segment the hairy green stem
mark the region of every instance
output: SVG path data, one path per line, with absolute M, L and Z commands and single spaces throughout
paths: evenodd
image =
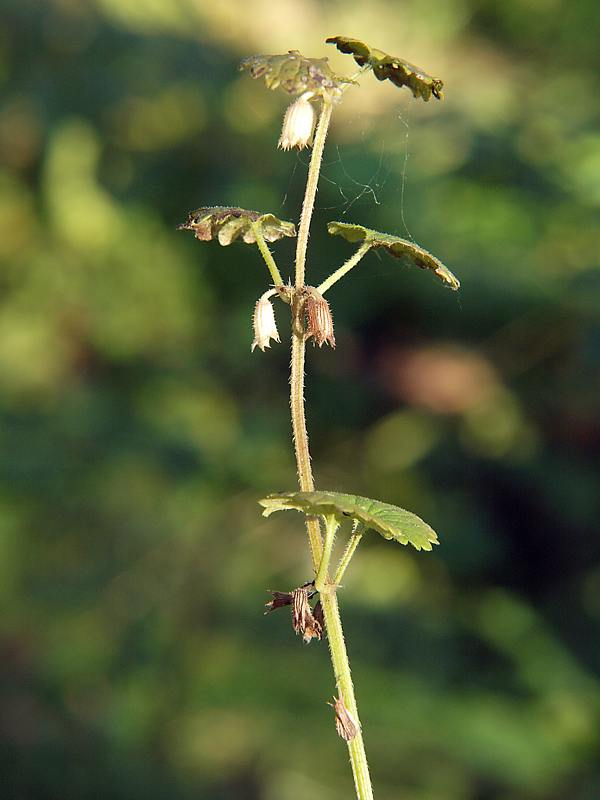
M 304 406 L 304 378 L 305 344 L 303 332 L 297 330 L 293 323 L 290 389 L 290 401 L 293 437 L 300 491 L 314 491 L 314 483 L 311 466 Z M 315 573 L 321 561 L 323 546 L 320 525 L 317 517 L 307 517 L 306 524 Z
M 353 773 L 356 792 L 358 800 L 373 800 L 373 794 L 358 712 L 339 612 L 335 585 L 329 583 L 320 594 L 320 598 L 323 610 L 332 662 L 339 696 L 357 724 L 358 730 L 356 736 L 347 743 Z
M 298 301 L 292 303 L 292 347 L 290 389 L 290 401 L 293 436 L 300 491 L 315 491 L 311 466 L 304 406 L 305 335 L 302 320 L 298 318 Z M 336 595 L 336 585 L 329 583 L 326 566 L 320 577 L 322 588 L 320 594 L 335 677 L 340 698 L 360 726 L 357 708 Z M 295 284 L 297 288 L 304 287 L 306 249 L 325 140 L 331 116 L 332 107 L 330 101 L 325 100 L 315 135 L 298 237 Z M 348 744 L 350 758 L 358 800 L 373 800 L 368 765 L 360 727 L 357 734 Z M 323 563 L 323 543 L 319 522 L 315 517 L 306 520 L 314 570 L 320 574 L 319 566 Z
M 321 112 L 315 133 L 304 198 L 297 240 L 296 257 L 296 287 L 303 287 L 305 280 L 305 264 L 310 224 L 313 211 L 324 147 L 332 112 L 332 103 L 328 98 L 324 98 Z
M 335 271 L 317 287 L 318 291 L 323 295 L 326 291 L 346 274 L 359 262 L 372 246 L 370 242 L 364 241 L 355 253 L 341 266 Z
M 283 281 L 273 256 L 269 249 L 262 232 L 261 227 L 258 223 L 251 221 L 251 226 L 254 233 L 257 245 L 269 270 L 275 286 L 279 286 L 283 285 Z
M 340 560 L 333 582 L 335 586 L 339 586 L 346 570 L 363 535 L 364 529 L 364 525 L 357 522 L 343 554 Z

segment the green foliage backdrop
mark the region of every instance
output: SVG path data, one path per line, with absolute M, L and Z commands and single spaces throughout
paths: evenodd
M 600 664 L 599 421 L 600 373 L 600 176 L 598 8 L 593 0 L 373 2 L 146 0 L 5 0 L 0 35 L 0 423 L 1 770 L 6 800 L 130 799 L 342 800 L 350 794 L 345 748 L 335 735 L 329 706 L 333 685 L 324 643 L 305 646 L 293 635 L 284 611 L 263 618 L 266 589 L 291 589 L 310 577 L 299 514 L 261 518 L 258 497 L 295 488 L 295 469 L 289 450 L 286 347 L 250 354 L 252 308 L 266 286 L 264 266 L 254 248 L 199 243 L 174 228 L 198 205 L 234 204 L 296 219 L 308 157 L 274 150 L 286 100 L 236 71 L 243 56 L 296 48 L 347 73 L 348 59 L 323 42 L 328 35 L 358 36 L 445 79 L 445 100 L 426 104 L 366 76 L 335 114 L 309 249 L 310 282 L 316 284 L 351 253 L 346 242 L 326 234 L 332 218 L 409 236 L 442 259 L 461 279 L 461 293 L 446 292 L 434 276 L 373 253 L 330 293 L 338 350 L 309 350 L 309 418 L 317 485 L 413 508 L 439 532 L 440 546 L 424 555 L 366 536 L 340 594 L 378 800 L 596 800 L 599 796 Z M 276 243 L 284 278 L 290 273 L 294 242 Z

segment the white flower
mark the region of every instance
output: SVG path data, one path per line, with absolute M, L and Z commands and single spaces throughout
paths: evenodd
M 270 347 L 270 342 L 271 338 L 280 343 L 280 338 L 277 330 L 273 307 L 268 297 L 274 294 L 274 290 L 270 290 L 261 296 L 257 302 L 255 308 L 253 318 L 254 338 L 251 349 L 253 351 L 257 346 L 264 352 L 265 347 Z
M 313 96 L 313 92 L 306 92 L 289 106 L 285 114 L 281 133 L 278 144 L 279 148 L 286 150 L 296 147 L 301 150 L 308 145 L 312 145 L 312 140 L 316 117 L 314 108 L 309 100 Z

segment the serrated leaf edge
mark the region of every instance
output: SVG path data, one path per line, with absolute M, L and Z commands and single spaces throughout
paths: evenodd
M 297 505 L 304 503 L 310 503 L 309 495 L 323 496 L 327 495 L 350 498 L 372 504 L 375 508 L 382 506 L 408 515 L 424 526 L 424 531 L 421 535 L 425 541 L 421 543 L 416 543 L 405 533 L 396 528 L 391 528 L 382 523 L 375 515 L 375 520 L 368 519 L 369 509 L 368 505 L 362 514 L 345 511 L 333 502 L 333 496 L 331 504 L 334 508 L 334 515 L 340 522 L 345 518 L 351 518 L 364 524 L 366 530 L 374 530 L 384 538 L 397 541 L 404 545 L 410 544 L 417 550 L 431 551 L 433 544 L 440 544 L 437 535 L 430 525 L 413 512 L 396 505 L 358 495 L 321 490 L 313 492 L 302 492 L 274 493 L 258 501 L 263 508 L 262 516 L 268 517 L 274 512 L 288 510 L 295 510 L 308 516 L 319 516 L 326 517 L 332 514 L 331 509 L 320 511 L 316 508 L 310 511 Z M 278 502 L 280 507 L 270 507 Z

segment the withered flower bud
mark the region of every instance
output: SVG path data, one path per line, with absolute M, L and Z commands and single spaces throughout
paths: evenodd
M 275 293 L 273 289 L 261 296 L 256 304 L 253 317 L 254 338 L 251 349 L 252 353 L 257 345 L 264 352 L 265 347 L 270 347 L 270 339 L 280 342 L 278 331 L 276 325 L 273 307 L 268 297 Z
M 321 639 L 322 630 L 321 625 L 314 619 L 308 600 L 309 592 L 308 587 L 304 586 L 293 591 L 292 610 L 292 622 L 294 629 L 297 634 L 302 634 L 304 640 L 307 644 L 314 638 Z
M 322 637 L 322 626 L 312 614 L 307 617 L 303 635 L 303 639 L 305 643 L 309 643 L 314 638 L 320 641 Z
M 334 710 L 335 716 L 336 730 L 339 736 L 346 741 L 354 739 L 358 732 L 359 727 L 357 722 L 346 707 L 342 699 L 333 697 L 334 702 L 329 704 Z
M 325 630 L 325 623 L 322 605 L 320 600 L 318 600 L 314 607 L 313 611 L 313 615 L 314 619 L 318 624 L 321 628 L 321 630 Z
M 315 110 L 309 99 L 313 96 L 313 92 L 306 92 L 288 107 L 285 114 L 281 133 L 278 144 L 279 149 L 288 150 L 294 147 L 302 149 L 308 145 L 312 145 L 313 134 L 316 117 Z
M 323 621 L 322 610 L 319 614 L 320 602 L 315 607 L 315 612 L 320 616 L 313 616 L 309 602 L 316 592 L 314 588 L 314 580 L 290 592 L 269 591 L 273 599 L 265 604 L 265 614 L 286 606 L 292 605 L 292 624 L 296 634 L 301 634 L 306 644 L 314 638 L 321 640 L 323 627 Z
M 332 314 L 327 300 L 313 287 L 306 287 L 306 297 L 304 301 L 304 311 L 306 319 L 306 339 L 313 337 L 313 343 L 322 346 L 325 342 L 335 349 L 335 339 Z

